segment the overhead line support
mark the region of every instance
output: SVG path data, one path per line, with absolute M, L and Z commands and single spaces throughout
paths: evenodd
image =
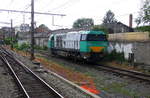
M 29 59 L 34 60 L 35 56 L 34 58 L 34 0 L 31 0 L 31 58 Z

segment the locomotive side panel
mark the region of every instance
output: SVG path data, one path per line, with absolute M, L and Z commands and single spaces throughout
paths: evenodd
M 80 48 L 80 36 L 81 34 L 77 32 L 72 32 L 70 33 L 58 34 L 54 36 L 54 48 L 58 49 L 67 50 L 79 50 Z
M 73 33 L 68 33 L 67 32 L 65 41 L 66 43 L 65 48 L 68 49 L 75 50 L 79 50 L 80 48 L 80 35 L 82 35 L 78 32 L 71 32 Z
M 49 46 L 51 46 L 50 49 L 54 55 L 55 54 L 70 57 L 77 58 L 81 58 L 87 60 L 97 60 L 103 57 L 104 50 L 106 50 L 108 43 L 107 38 L 105 33 L 100 31 L 81 31 L 77 32 L 71 32 L 60 34 L 54 34 L 52 39 L 52 36 L 49 40 Z

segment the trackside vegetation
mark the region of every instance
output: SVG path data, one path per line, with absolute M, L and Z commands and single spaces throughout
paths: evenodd
M 141 27 L 136 27 L 135 30 L 138 31 L 145 32 L 149 32 L 149 38 L 150 36 L 150 26 L 139 26 Z
M 117 50 L 114 50 L 110 53 L 106 52 L 106 55 L 103 60 L 106 61 L 118 61 L 116 62 L 122 63 L 126 61 L 126 59 L 124 57 L 124 53 L 123 52 L 119 53 L 115 51 Z
M 31 48 L 29 43 L 25 43 L 25 42 L 21 44 L 16 43 L 15 45 L 14 43 L 14 48 L 16 48 L 18 50 L 27 51 L 31 50 L 29 49 Z M 35 50 L 47 50 L 48 49 L 47 46 L 43 46 L 43 47 L 36 45 L 34 46 Z

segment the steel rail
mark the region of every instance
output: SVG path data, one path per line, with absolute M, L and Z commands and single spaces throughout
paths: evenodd
M 20 61 L 9 53 L 9 52 L 3 49 L 5 52 L 2 53 L 4 53 L 8 56 L 15 60 L 16 62 L 28 71 L 35 77 L 37 78 L 35 79 L 38 79 L 43 85 L 44 83 L 44 86 L 48 88 L 48 89 L 52 91 L 53 94 L 57 96 L 57 98 L 65 98 L 55 90 L 42 79 L 38 76 L 26 66 Z M 27 92 L 24 88 L 24 90 L 26 93 L 27 95 Z M 11 67 L 10 63 L 9 66 Z M 7 60 L 6 57 L 5 59 Z M 13 70 L 12 67 L 11 69 Z M 13 72 L 15 73 L 14 70 Z M 17 79 L 19 80 L 18 77 Z M 29 98 L 31 97 L 26 97 Z M 8 64 L 8 61 L 7 62 Z M 16 76 L 17 76 L 17 75 L 16 74 Z M 20 83 L 21 83 L 21 82 L 20 81 Z M 23 88 L 23 85 L 22 86 Z M 29 95 L 28 94 L 28 96 L 29 96 Z
M 121 74 L 126 76 L 138 79 L 143 80 L 149 82 L 150 82 L 150 75 L 148 74 L 146 74 L 136 71 L 123 69 L 116 67 L 105 65 L 101 65 L 96 63 L 92 63 L 95 65 L 91 67 L 97 70 L 100 70 L 101 69 L 109 71 L 120 74 L 121 76 Z M 45 53 L 41 52 L 42 54 L 47 55 L 45 51 Z
M 128 70 L 116 67 L 108 66 L 104 65 L 102 66 L 108 67 L 114 69 L 123 71 L 135 74 L 141 75 L 142 77 L 142 75 L 145 76 L 149 77 L 150 79 L 150 75 L 148 74 L 146 74 L 136 71 L 131 70 L 133 71 L 129 70 Z
M 24 96 L 24 97 L 29 98 L 30 98 L 24 87 L 16 74 L 11 66 L 7 60 L 3 55 L 2 57 L 3 54 L 0 55 L 1 58 L 10 70 L 13 75 L 13 77 L 14 77 L 16 82 L 18 83 L 16 84 L 20 87 L 22 92 L 23 92 Z
M 49 85 L 42 79 L 38 76 L 26 66 L 20 61 L 18 59 L 14 58 L 14 60 L 15 60 L 21 65 L 24 67 L 30 72 L 39 80 L 44 84 L 47 86 L 45 87 L 47 87 L 54 92 L 54 94 L 60 95 L 58 96 L 61 98 L 65 98 L 61 95 Z
M 98 65 L 100 66 L 96 67 L 97 69 L 101 69 L 113 72 L 117 73 L 131 77 L 135 78 L 149 82 L 150 82 L 150 75 L 138 72 L 124 69 L 119 68 L 110 66 L 102 65 Z

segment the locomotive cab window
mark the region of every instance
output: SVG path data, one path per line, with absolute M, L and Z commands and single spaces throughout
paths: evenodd
M 87 38 L 87 34 L 82 34 L 81 37 L 81 41 L 85 41 Z
M 100 34 L 88 34 L 87 37 L 87 41 L 107 41 L 106 35 Z

